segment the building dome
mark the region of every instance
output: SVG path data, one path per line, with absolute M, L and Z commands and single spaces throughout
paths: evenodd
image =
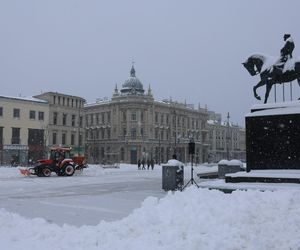
M 144 92 L 143 85 L 139 79 L 135 76 L 135 70 L 133 65 L 130 71 L 130 77 L 123 83 L 121 91 L 122 94 L 143 94 Z

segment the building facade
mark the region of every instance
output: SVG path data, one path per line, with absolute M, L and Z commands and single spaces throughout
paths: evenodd
M 238 159 L 244 161 L 246 160 L 246 136 L 245 129 L 237 125 L 232 124 L 229 120 L 225 122 L 221 120 L 221 114 L 215 114 L 211 111 L 210 118 L 208 121 L 209 137 L 209 145 L 210 143 L 208 158 L 209 162 L 217 162 L 223 159 Z M 217 120 L 213 119 L 217 117 Z
M 84 127 L 84 107 L 85 99 L 81 98 L 81 97 L 54 92 L 46 92 L 34 97 L 47 101 L 49 105 L 49 122 L 45 131 L 48 139 L 48 147 L 58 147 L 70 146 L 75 148 L 74 153 L 82 153 L 84 145 L 85 132 Z
M 24 98 L 0 96 L 0 164 L 11 164 L 12 162 L 21 163 L 27 163 L 29 159 L 38 159 L 44 154 L 44 146 L 48 144 L 45 131 L 48 125 L 49 119 L 49 105 L 47 101 L 45 101 L 33 98 Z
M 181 104 L 170 100 L 160 101 L 155 101 L 150 86 L 146 93 L 140 80 L 136 77 L 134 67 L 132 66 L 129 79 L 124 82 L 119 92 L 116 85 L 112 98 L 108 100 L 99 100 L 95 103 L 85 105 L 86 153 L 90 162 L 97 163 L 125 162 L 128 163 L 135 163 L 140 159 L 154 159 L 157 163 L 161 163 L 165 162 L 175 154 L 179 160 L 185 162 L 190 161 L 188 150 L 188 144 L 191 138 L 195 141 L 196 145 L 195 156 L 195 162 L 206 162 L 209 148 L 207 123 L 208 115 L 207 110 L 199 107 L 195 110 L 191 105 Z

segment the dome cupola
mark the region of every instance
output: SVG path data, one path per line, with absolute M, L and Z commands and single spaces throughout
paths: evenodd
M 132 65 L 130 72 L 130 77 L 123 83 L 121 91 L 121 94 L 135 94 L 140 95 L 144 94 L 143 84 L 141 82 L 136 76 L 135 73 L 134 65 Z

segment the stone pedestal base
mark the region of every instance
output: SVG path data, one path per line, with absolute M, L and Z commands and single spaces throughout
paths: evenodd
M 247 172 L 252 170 L 273 169 L 300 169 L 300 102 L 293 102 L 269 104 L 257 106 L 252 109 L 250 114 L 246 115 L 246 150 Z

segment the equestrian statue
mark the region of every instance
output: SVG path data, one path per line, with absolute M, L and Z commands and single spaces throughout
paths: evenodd
M 290 34 L 284 34 L 284 45 L 280 52 L 280 59 L 258 53 L 252 55 L 243 63 L 242 63 L 247 70 L 250 74 L 252 76 L 259 74 L 260 76 L 260 80 L 257 85 L 253 86 L 254 96 L 256 99 L 261 100 L 260 96 L 256 92 L 257 88 L 266 85 L 266 89 L 264 103 L 268 103 L 267 102 L 269 95 L 271 89 L 274 84 L 281 84 L 286 82 L 290 82 L 296 79 L 300 87 L 300 60 L 295 60 L 292 56 L 293 51 L 295 47 L 293 40 Z

